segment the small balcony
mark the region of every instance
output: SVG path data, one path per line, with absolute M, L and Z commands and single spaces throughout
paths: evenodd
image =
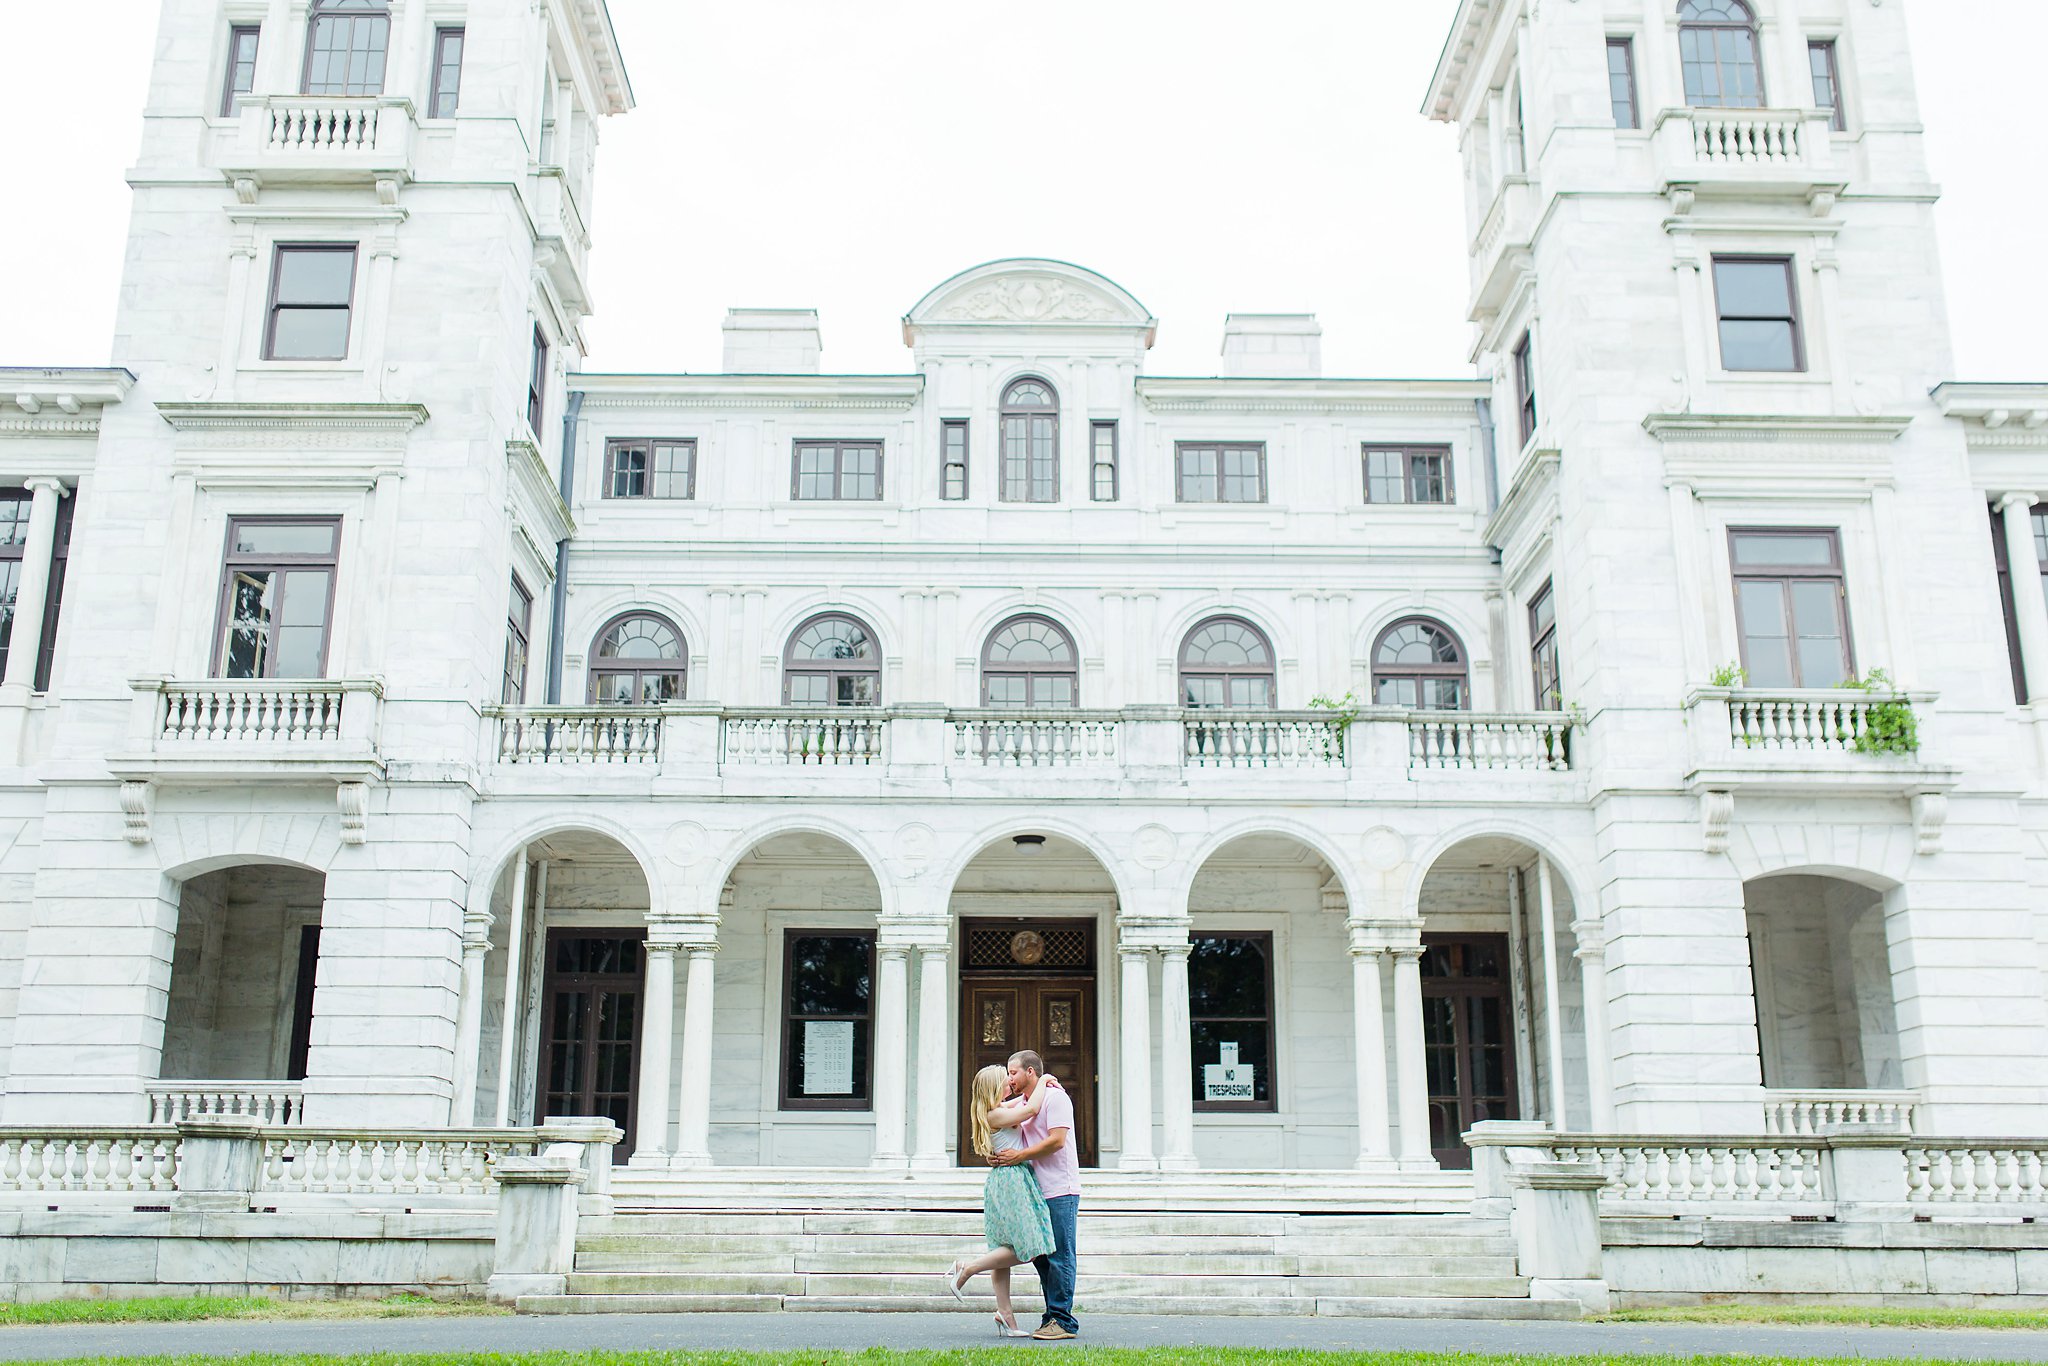
M 1806 199 L 1818 216 L 1827 213 L 1846 184 L 1846 172 L 1836 161 L 1829 113 L 1824 111 L 1729 108 L 1677 108 L 1664 110 L 1656 122 L 1654 138 L 1658 169 L 1663 187 L 1679 214 L 1689 212 L 1695 198 L 1721 196 L 1779 196 Z
M 109 767 L 122 779 L 263 782 L 331 781 L 357 784 L 383 775 L 380 737 L 383 691 L 376 679 L 324 680 L 217 679 L 194 683 L 148 676 L 130 681 L 134 700 L 128 749 L 109 760 Z
M 1692 758 L 1689 784 L 1693 789 L 1788 794 L 1829 792 L 1911 796 L 1943 791 L 1954 784 L 1955 772 L 1927 763 L 1935 692 L 1875 693 L 1852 689 L 1785 690 L 1745 688 L 1704 688 L 1691 692 L 1686 701 Z M 1905 753 L 1893 749 L 1878 709 L 1909 708 L 1917 731 L 1916 747 Z
M 413 102 L 401 97 L 272 96 L 245 100 L 237 126 L 227 136 L 219 156 L 221 168 L 247 200 L 264 184 L 365 185 L 388 183 L 394 187 L 411 179 L 416 125 Z
M 145 1083 L 149 1124 L 172 1124 L 197 1117 L 211 1116 L 241 1118 L 267 1125 L 302 1124 L 303 1083 L 295 1081 L 259 1080 L 163 1080 Z
M 1770 1135 L 1800 1137 L 1820 1135 L 1841 1126 L 1877 1129 L 1904 1136 L 1912 1135 L 1920 1094 L 1907 1090 L 1855 1090 L 1849 1089 L 1773 1090 L 1764 1092 L 1765 1132 Z
M 1532 248 L 1538 209 L 1537 189 L 1526 174 L 1504 176 L 1492 206 L 1475 236 L 1471 252 L 1471 314 L 1475 319 L 1497 313 L 1505 304 L 1519 275 L 1533 267 Z

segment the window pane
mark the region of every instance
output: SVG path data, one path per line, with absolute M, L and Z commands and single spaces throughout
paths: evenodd
M 1235 1044 L 1238 1062 L 1253 1069 L 1253 1104 L 1269 1103 L 1271 1092 L 1271 1073 L 1268 1022 L 1196 1022 L 1191 1027 L 1195 1096 L 1199 1099 L 1204 1096 L 1205 1066 L 1220 1061 L 1224 1043 Z
M 1449 500 L 1446 456 L 1419 454 L 1411 457 L 1412 501 L 1419 503 L 1441 503 Z
M 1075 695 L 1075 679 L 1066 675 L 1041 675 L 1032 680 L 1032 705 L 1039 707 L 1070 707 L 1074 705 Z
M 673 672 L 644 673 L 640 677 L 640 702 L 645 705 L 656 705 L 666 702 L 679 700 L 682 695 L 682 675 Z
M 1795 326 L 1789 322 L 1727 320 L 1720 324 L 1723 369 L 1731 371 L 1760 371 L 1775 372 L 1796 371 L 1800 369 Z
M 334 554 L 337 529 L 332 523 L 238 523 L 235 528 L 231 551 L 233 555 L 294 556 L 321 556 Z
M 1607 46 L 1611 105 L 1614 123 L 1617 128 L 1633 129 L 1639 126 L 1633 74 L 1632 43 L 1627 40 L 1610 40 Z
M 1184 676 L 1183 680 L 1184 698 L 1188 707 L 1221 707 L 1225 700 L 1225 683 L 1221 677 Z
M 1190 1012 L 1195 1017 L 1228 1016 L 1232 1017 L 1263 1016 L 1268 1013 L 1265 940 L 1231 936 L 1196 936 L 1192 942 L 1189 966 Z
M 307 304 L 347 305 L 351 298 L 355 256 L 353 250 L 278 248 L 276 300 L 279 304 Z
M 1272 680 L 1261 677 L 1232 677 L 1230 681 L 1230 695 L 1231 705 L 1237 707 L 1268 707 L 1272 705 Z
M 1757 687 L 1791 687 L 1794 682 L 1783 584 L 1767 581 L 1743 581 L 1738 584 L 1738 606 L 1743 636 L 1745 664 L 1750 684 Z
M 1223 502 L 1263 502 L 1263 489 L 1260 474 L 1263 453 L 1259 449 L 1225 449 L 1221 454 L 1223 475 L 1222 492 Z
M 1770 535 L 1738 534 L 1733 539 L 1734 562 L 1740 566 L 1772 566 L 1830 568 L 1836 563 L 1833 538 L 1825 535 Z
M 274 606 L 273 591 L 275 571 L 235 572 L 229 586 L 228 634 L 223 654 L 222 675 L 229 678 L 253 678 L 265 676 L 271 619 Z
M 878 699 L 879 687 L 877 679 L 871 675 L 841 675 L 836 678 L 836 701 L 838 705 L 873 705 Z
M 458 110 L 461 68 L 465 36 L 462 29 L 441 30 L 437 37 L 435 83 L 430 116 L 438 118 L 453 117 Z
M 1789 318 L 1793 313 L 1789 267 L 1782 261 L 1737 261 L 1717 260 L 1714 265 L 1717 294 L 1721 315 L 1727 318 Z
M 653 496 L 659 498 L 688 498 L 693 496 L 695 447 L 692 443 L 658 444 L 654 450 L 654 471 Z
M 987 706 L 1001 708 L 1023 708 L 1029 705 L 1029 679 L 1023 675 L 992 676 L 986 679 Z
M 1412 678 L 1384 678 L 1377 682 L 1375 692 L 1375 705 L 1400 707 L 1412 709 L 1417 708 L 1419 699 L 1418 682 Z
M 324 571 L 295 571 L 283 575 L 284 589 L 277 636 L 277 651 L 271 676 L 285 678 L 315 678 L 320 676 L 325 633 L 329 575 Z
M 278 360 L 341 360 L 347 358 L 350 317 L 348 309 L 334 308 L 305 309 L 279 308 L 274 315 L 270 358 Z
M 1848 676 L 1846 643 L 1841 630 L 1840 586 L 1833 580 L 1808 580 L 1790 584 L 1794 622 L 1797 628 L 1801 686 L 1809 688 L 1825 688 L 1837 686 Z

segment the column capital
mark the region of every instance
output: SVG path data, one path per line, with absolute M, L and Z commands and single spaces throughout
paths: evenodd
M 1162 945 L 1159 950 L 1167 962 L 1184 962 L 1190 957 L 1192 944 L 1183 943 Z
M 906 941 L 882 940 L 877 943 L 877 956 L 886 961 L 907 960 L 912 944 Z
M 47 491 L 54 493 L 60 499 L 69 495 L 69 487 L 57 476 L 36 476 L 24 481 L 23 487 L 32 493 Z
M 646 953 L 668 956 L 678 955 L 689 947 L 684 942 L 676 939 L 650 937 L 645 944 Z
M 1996 505 L 2001 513 L 2008 512 L 2016 508 L 2032 509 L 2040 500 L 2033 492 L 2013 491 L 1999 495 Z
M 489 947 L 489 935 L 495 919 L 488 909 L 469 909 L 463 916 L 462 940 L 464 951 L 487 951 Z
M 1604 958 L 1607 945 L 1607 934 L 1602 919 L 1574 919 L 1569 926 L 1575 940 L 1574 957 L 1582 961 Z
M 1419 944 L 1415 945 L 1392 946 L 1387 950 L 1395 960 L 1397 966 L 1413 963 L 1418 963 L 1425 949 Z
M 709 961 L 714 959 L 719 947 L 716 942 L 694 942 L 679 947 L 686 948 L 691 961 Z

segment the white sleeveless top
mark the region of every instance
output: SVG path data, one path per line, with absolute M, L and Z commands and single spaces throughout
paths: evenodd
M 1016 1127 L 995 1129 L 991 1131 L 991 1150 L 995 1153 L 999 1153 L 1017 1150 L 1024 1146 L 1020 1133 Z

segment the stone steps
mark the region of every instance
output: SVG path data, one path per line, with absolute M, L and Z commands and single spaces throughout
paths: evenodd
M 1354 1296 L 1299 1298 L 1217 1299 L 1199 1296 L 1146 1295 L 1133 1297 L 1092 1296 L 1076 1307 L 1084 1314 L 1129 1314 L 1215 1317 L 1260 1315 L 1388 1318 L 1577 1319 L 1581 1312 L 1576 1302 L 1515 1297 L 1481 1298 L 1416 1295 L 1388 1297 Z M 868 1298 L 825 1296 L 723 1295 L 587 1295 L 523 1296 L 515 1304 L 519 1312 L 563 1314 L 794 1312 L 939 1312 L 993 1316 L 992 1298 L 962 1306 L 948 1296 Z M 1026 1322 L 1037 1314 L 1038 1299 L 1020 1288 L 1015 1295 L 1016 1312 Z
M 1526 1283 L 1514 1276 L 1378 1275 L 1303 1276 L 1277 1271 L 1267 1274 L 1126 1274 L 1090 1272 L 1084 1259 L 1076 1301 L 1100 1297 L 1176 1295 L 1223 1299 L 1283 1297 L 1312 1299 L 1324 1296 L 1380 1296 L 1433 1295 L 1456 1298 L 1514 1297 L 1526 1293 Z M 940 1266 L 914 1273 L 860 1272 L 785 1274 L 726 1272 L 574 1272 L 568 1278 L 567 1293 L 615 1296 L 750 1295 L 817 1296 L 866 1299 L 944 1297 Z
M 1083 1244 L 1087 1267 L 1099 1275 L 1209 1276 L 1448 1276 L 1513 1277 L 1516 1263 L 1512 1255 L 1477 1257 L 1399 1254 L 1299 1256 L 1285 1253 L 1223 1254 L 1155 1250 L 1147 1253 L 1111 1253 Z M 794 1251 L 722 1252 L 707 1256 L 649 1257 L 644 1254 L 579 1248 L 576 1263 L 579 1274 L 664 1274 L 664 1268 L 704 1265 L 732 1274 L 919 1274 L 944 1267 L 950 1260 L 980 1255 L 981 1244 L 951 1246 L 935 1242 L 900 1249 L 833 1252 Z

